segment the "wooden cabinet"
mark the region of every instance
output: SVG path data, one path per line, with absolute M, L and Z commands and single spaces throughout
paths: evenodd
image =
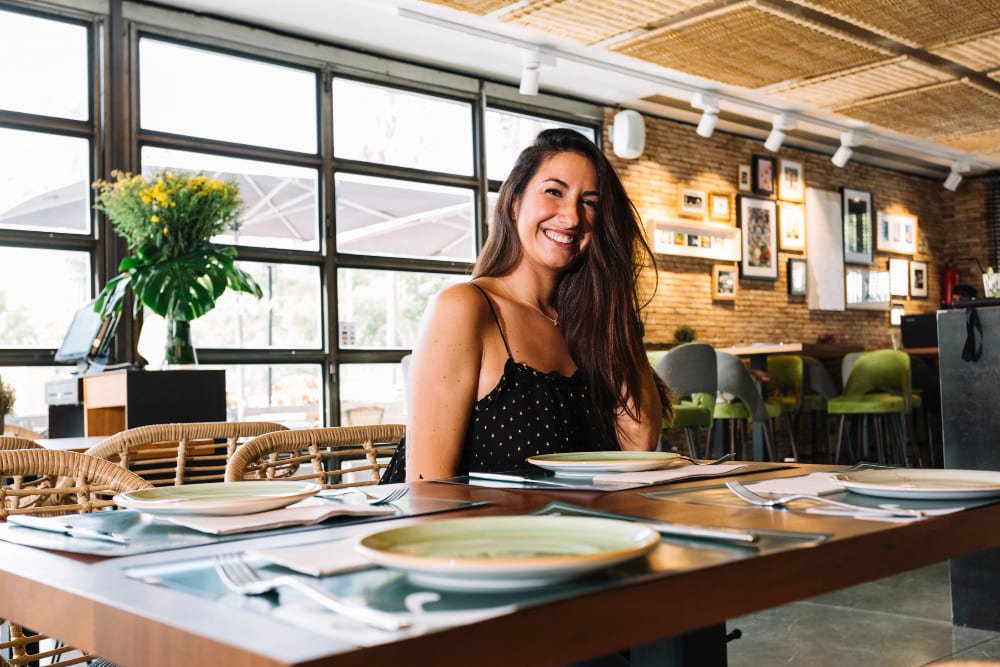
M 177 370 L 157 371 L 124 370 L 83 377 L 83 412 L 85 436 L 111 435 L 126 429 L 144 425 L 177 422 L 226 421 L 225 374 L 223 370 Z

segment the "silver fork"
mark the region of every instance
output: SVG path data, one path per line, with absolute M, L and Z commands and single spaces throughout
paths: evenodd
M 261 595 L 282 587 L 294 588 L 331 611 L 383 630 L 395 631 L 411 626 L 410 622 L 393 614 L 377 610 L 355 601 L 337 596 L 310 581 L 298 576 L 286 575 L 265 579 L 238 554 L 218 555 L 214 560 L 214 567 L 222 582 L 230 591 L 244 595 Z
M 404 497 L 409 492 L 409 487 L 402 486 L 393 490 L 384 496 L 376 496 L 355 488 L 339 489 L 328 489 L 320 491 L 317 495 L 321 497 L 332 498 L 352 494 L 360 494 L 365 497 L 369 505 L 376 506 L 390 504 Z
M 783 507 L 795 500 L 809 500 L 853 511 L 899 517 L 921 518 L 926 515 L 918 510 L 910 510 L 901 508 L 873 507 L 848 503 L 816 495 L 802 494 L 792 494 L 775 497 L 762 496 L 738 482 L 725 482 L 726 487 L 739 497 L 751 504 L 767 507 Z
M 715 465 L 720 464 L 734 457 L 736 453 L 727 453 L 721 457 L 712 461 L 707 462 L 698 460 L 687 456 L 678 454 L 678 458 L 688 461 L 694 465 Z

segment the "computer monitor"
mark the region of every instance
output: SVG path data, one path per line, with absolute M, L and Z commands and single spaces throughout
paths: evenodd
M 84 369 L 91 364 L 103 365 L 107 362 L 110 343 L 113 338 L 118 319 L 117 314 L 106 318 L 94 310 L 94 301 L 90 301 L 76 312 L 62 343 L 54 357 L 54 361 L 77 361 L 79 368 Z

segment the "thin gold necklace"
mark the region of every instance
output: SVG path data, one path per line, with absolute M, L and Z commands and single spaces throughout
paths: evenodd
M 501 284 L 503 290 L 508 299 L 520 304 L 529 306 L 535 310 L 546 319 L 552 323 L 555 327 L 559 327 L 558 315 L 554 318 L 550 317 L 543 311 L 535 305 L 529 302 L 518 299 L 513 296 L 505 286 Z

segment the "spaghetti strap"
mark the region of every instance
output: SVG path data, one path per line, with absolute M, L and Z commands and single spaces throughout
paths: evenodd
M 508 343 L 491 300 L 484 290 L 477 284 L 471 281 L 470 284 L 477 288 L 481 292 L 489 307 L 492 315 L 502 339 L 509 358 L 513 359 Z

